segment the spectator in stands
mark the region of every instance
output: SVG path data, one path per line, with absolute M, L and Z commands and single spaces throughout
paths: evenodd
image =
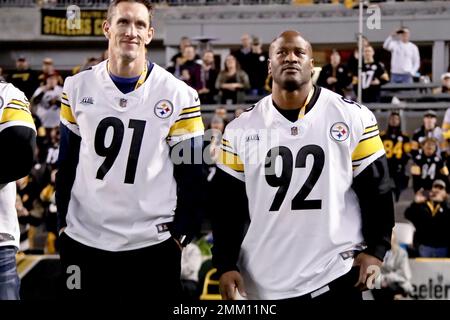
M 359 56 L 359 50 L 358 45 L 354 50 L 352 55 L 350 57 L 347 62 L 347 66 L 353 77 L 358 77 L 358 67 L 359 59 L 358 54 Z M 363 54 L 364 52 L 364 48 L 370 45 L 369 41 L 368 40 L 364 35 L 363 38 Z
M 410 32 L 408 28 L 404 27 L 396 30 L 384 41 L 383 48 L 391 52 L 391 82 L 396 83 L 413 83 L 413 77 L 416 76 L 420 67 L 420 57 L 418 47 L 410 41 Z
M 42 122 L 42 126 L 46 129 L 46 137 L 50 138 L 50 133 L 52 129 L 59 126 L 60 116 L 59 117 L 62 91 L 62 87 L 58 84 L 59 74 L 55 72 L 47 76 L 46 84 L 38 88 L 33 95 L 31 101 L 32 104 L 37 107 L 35 112 Z
M 82 65 L 78 65 L 72 69 L 72 73 L 73 75 L 85 70 L 87 70 L 92 67 L 101 62 L 103 58 L 104 57 L 97 58 L 99 57 L 92 56 L 86 58 Z
M 434 90 L 433 93 L 437 94 L 444 93 L 449 93 L 450 95 L 450 72 L 447 72 L 441 75 L 441 87 Z
M 428 110 L 424 113 L 423 120 L 423 125 L 419 128 L 415 130 L 412 137 L 411 148 L 415 153 L 419 148 L 426 138 L 433 138 L 437 140 L 438 144 L 438 149 L 441 147 L 444 141 L 443 139 L 442 130 L 437 124 L 437 113 L 433 110 Z
M 351 84 L 352 80 L 351 74 L 348 69 L 345 65 L 341 63 L 341 57 L 338 51 L 334 50 L 333 51 L 330 56 L 330 64 L 325 65 L 322 69 L 320 73 L 319 77 L 317 81 L 317 85 L 321 86 L 337 93 L 345 97 L 345 89 Z
M 409 259 L 407 251 L 400 247 L 393 232 L 391 242 L 391 249 L 386 253 L 381 269 L 381 275 L 375 279 L 375 288 L 380 288 L 371 291 L 375 300 L 385 301 L 396 300 L 400 300 L 413 290 L 411 282 L 412 275 L 409 263 Z
M 248 68 L 244 71 L 246 71 L 249 77 L 250 85 L 250 94 L 254 96 L 258 96 L 262 95 L 266 93 L 264 86 L 265 86 L 265 81 L 268 75 L 268 53 L 262 50 L 262 45 L 261 40 L 257 37 L 253 37 L 252 42 L 251 51 L 248 63 Z
M 389 81 L 389 77 L 387 72 L 383 63 L 374 60 L 374 56 L 375 52 L 372 46 L 369 45 L 364 48 L 363 55 L 364 53 L 364 59 L 362 67 L 362 101 L 365 103 L 375 102 L 379 102 L 380 100 L 381 85 Z M 358 74 L 355 75 L 357 76 L 353 76 L 353 83 L 356 84 L 358 83 Z M 358 89 L 356 87 L 355 91 Z
M 40 85 L 45 85 L 46 80 L 49 75 L 55 73 L 56 71 L 54 65 L 53 59 L 48 57 L 43 59 L 42 64 L 42 71 L 38 78 Z M 63 84 L 63 80 L 61 76 L 59 76 L 58 83 L 58 84 L 62 85 Z
M 450 214 L 447 202 L 448 195 L 446 189 L 446 183 L 440 179 L 433 182 L 432 191 L 428 193 L 421 189 L 417 191 L 413 203 L 405 210 L 405 217 L 413 223 L 416 229 L 414 237 L 415 244 L 421 257 L 447 257 L 448 255 L 450 220 Z
M 188 46 L 192 46 L 192 43 L 190 38 L 186 36 L 182 36 L 179 43 L 179 51 L 177 54 L 173 55 L 168 66 L 169 67 L 175 67 L 177 60 L 177 59 L 182 57 L 183 55 L 184 48 Z M 196 53 L 194 61 L 195 60 L 200 60 L 200 58 Z
M 411 167 L 411 172 L 413 179 L 413 188 L 416 193 L 419 189 L 429 190 L 432 188 L 432 184 L 435 179 L 441 179 L 445 181 L 448 181 L 449 172 L 445 162 L 437 151 L 438 147 L 436 139 L 432 138 L 426 138 L 422 144 L 422 148 L 413 156 L 413 164 Z
M 402 132 L 400 115 L 398 111 L 393 111 L 389 116 L 387 130 L 380 135 L 384 145 L 389 168 L 390 176 L 394 183 L 394 193 L 396 201 L 398 201 L 402 191 L 407 188 L 409 177 L 406 173 L 406 166 L 410 157 L 409 153 L 411 149 L 410 144 L 410 140 L 408 136 Z
M 21 55 L 16 61 L 16 70 L 9 74 L 6 81 L 11 83 L 19 89 L 24 92 L 27 98 L 30 99 L 36 89 L 39 85 L 36 72 L 30 69 L 27 59 Z
M 183 54 L 181 58 L 177 59 L 177 63 L 178 69 L 180 73 L 179 78 L 196 90 L 200 90 L 204 86 L 201 80 L 201 65 L 196 62 L 196 54 L 194 46 L 190 45 L 184 47 Z
M 201 265 L 202 265 L 202 257 L 201 252 L 199 248 L 195 243 L 191 242 L 183 249 L 181 259 L 181 279 L 183 290 L 184 301 L 189 302 L 193 302 L 198 300 L 199 294 L 199 277 L 198 277 Z
M 237 50 L 232 52 L 231 54 L 235 57 L 241 68 L 244 71 L 248 74 L 250 71 L 249 66 L 250 68 L 250 63 L 252 51 L 252 40 L 251 36 L 247 33 L 246 33 L 241 36 L 241 47 Z
M 214 114 L 219 117 L 222 118 L 225 124 L 225 127 L 228 122 L 228 114 L 227 110 L 224 106 L 220 106 L 216 108 Z
M 206 50 L 203 55 L 202 62 L 201 73 L 201 77 L 202 89 L 198 90 L 200 101 L 204 104 L 213 104 L 217 103 L 216 98 L 218 91 L 215 86 L 215 85 L 219 71 L 215 65 L 214 52 L 211 50 Z
M 230 104 L 242 103 L 245 99 L 245 90 L 248 90 L 250 87 L 249 79 L 247 73 L 240 69 L 240 64 L 236 60 L 236 58 L 232 55 L 228 55 L 225 60 L 224 69 L 220 72 L 216 81 L 216 87 L 220 92 L 220 102 Z

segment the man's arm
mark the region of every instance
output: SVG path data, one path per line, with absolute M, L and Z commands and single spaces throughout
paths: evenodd
M 373 256 L 383 261 L 385 253 L 390 249 L 392 230 L 394 223 L 394 210 L 392 189 L 386 155 L 382 155 L 368 166 L 357 176 L 354 179 L 352 187 L 358 197 L 361 210 L 362 224 L 362 233 L 367 246 L 365 253 Z
M 66 217 L 72 189 L 75 180 L 77 164 L 78 166 L 81 137 L 77 135 L 70 130 L 61 122 L 60 129 L 60 144 L 58 160 L 58 171 L 56 175 L 56 189 L 55 198 L 58 210 L 58 230 L 66 226 Z
M 213 238 L 214 244 L 212 249 L 213 257 L 213 265 L 217 268 L 219 276 L 228 271 L 238 271 L 237 263 L 241 246 L 249 220 L 248 201 L 244 182 L 234 177 L 220 169 L 218 169 L 214 179 L 214 187 L 215 202 L 217 206 L 212 216 L 212 222 Z
M 0 115 L 0 145 L 2 149 L 0 160 L 0 184 L 5 184 L 14 181 L 27 175 L 32 167 L 34 156 L 34 152 L 36 145 L 36 130 L 32 115 L 29 109 L 29 104 L 23 92 L 22 92 L 10 84 L 0 83 L 2 91 Z
M 393 50 L 396 44 L 397 39 L 395 39 L 395 33 L 390 34 L 385 40 L 383 44 L 383 48 L 386 50 L 391 51 Z
M 27 175 L 31 169 L 33 162 L 34 152 L 36 145 L 36 131 L 26 126 L 10 126 L 0 131 L 0 145 L 3 151 L 0 157 L 0 185 L 14 181 Z
M 174 161 L 174 157 L 179 156 L 188 161 L 179 162 L 175 160 L 174 168 L 174 177 L 177 183 L 177 203 L 174 220 L 171 227 L 171 235 L 183 246 L 187 245 L 198 233 L 200 229 L 203 212 L 202 204 L 204 203 L 204 185 L 202 167 L 203 136 L 197 136 L 178 143 L 171 150 L 171 156 Z M 183 154 L 187 151 L 188 155 Z
M 420 54 L 417 46 L 415 44 L 413 47 L 413 67 L 414 73 L 413 75 L 419 71 L 420 67 Z

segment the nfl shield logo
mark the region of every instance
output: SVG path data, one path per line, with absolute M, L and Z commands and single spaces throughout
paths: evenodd
M 121 98 L 119 102 L 119 106 L 123 108 L 126 108 L 127 104 L 127 99 Z
M 292 127 L 291 130 L 291 135 L 294 136 L 298 135 L 298 128 L 296 127 Z

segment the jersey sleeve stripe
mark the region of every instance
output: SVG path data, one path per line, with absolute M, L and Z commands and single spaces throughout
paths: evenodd
M 238 154 L 236 154 L 236 153 L 232 151 L 231 147 L 227 147 L 223 145 L 222 144 L 220 148 L 222 149 L 222 150 L 235 156 L 238 156 Z
M 62 98 L 68 100 L 68 98 L 67 94 L 63 92 L 62 94 Z
M 30 111 L 28 107 L 24 107 L 16 104 L 10 103 L 6 106 L 9 108 L 20 110 L 24 111 L 25 112 L 29 112 L 30 114 Z
M 385 154 L 384 148 L 383 150 L 379 150 L 376 152 L 372 154 L 364 160 L 361 164 L 353 166 L 353 176 L 355 177 L 358 175 L 366 168 L 377 159 Z
M 198 116 L 194 117 L 185 119 L 181 119 L 175 122 L 170 129 L 168 137 L 186 135 L 184 134 L 189 134 L 197 132 L 202 132 L 204 131 L 204 127 L 203 122 L 201 116 Z
M 219 164 L 218 162 L 217 167 L 225 172 L 230 175 L 241 181 L 245 182 L 245 176 L 243 172 L 239 172 L 235 171 L 227 166 L 220 163 Z
M 223 138 L 222 139 L 222 143 L 224 146 L 231 147 L 231 146 L 230 142 Z
M 175 122 L 181 121 L 182 120 L 196 117 L 200 117 L 201 115 L 202 114 L 198 111 L 196 112 L 194 112 L 181 115 L 180 116 Z
M 366 127 L 364 131 L 364 133 L 366 133 L 376 130 L 378 130 L 378 126 L 379 125 L 375 124 L 374 125 Z
M 361 142 L 375 136 L 379 135 L 379 131 L 378 130 L 374 130 L 376 131 L 373 131 L 363 134 L 360 140 L 360 142 Z
M 182 109 L 182 112 L 181 110 L 180 115 L 186 114 L 188 113 L 200 111 L 200 106 L 196 106 L 194 107 L 190 107 Z
M 378 134 L 374 136 L 366 139 L 361 140 L 355 149 L 352 154 L 352 161 L 358 161 L 371 155 L 375 153 L 380 150 L 384 150 L 384 146 Z
M 28 109 L 29 108 L 29 104 L 22 101 L 15 99 L 13 99 L 8 103 L 11 104 L 23 107 Z
M 72 124 L 77 124 L 76 120 L 73 115 L 70 107 L 67 105 L 63 103 L 61 103 L 61 108 L 60 115 L 61 119 L 65 119 L 68 122 Z
M 31 114 L 29 110 L 18 109 L 16 108 L 5 107 L 2 117 L 0 120 L 0 124 L 2 124 L 13 121 L 17 121 L 22 122 L 33 125 L 34 127 L 34 122 Z
M 223 165 L 224 165 L 233 170 L 237 172 L 244 172 L 244 165 L 237 154 L 235 154 L 221 148 L 219 151 L 219 155 L 218 162 Z

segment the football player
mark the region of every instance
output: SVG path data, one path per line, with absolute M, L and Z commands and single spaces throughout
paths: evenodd
M 387 162 L 375 117 L 367 108 L 344 98 L 328 90 L 312 85 L 313 62 L 311 45 L 297 31 L 285 31 L 270 44 L 269 72 L 273 78 L 273 92 L 228 125 L 223 138 L 217 180 L 222 187 L 218 200 L 221 204 L 213 224 L 214 237 L 213 260 L 220 276 L 220 290 L 224 300 L 246 295 L 249 299 L 317 299 L 321 300 L 334 299 L 362 300 L 360 289 L 371 284 L 390 244 L 391 234 L 394 223 L 393 200 Z
M 19 248 L 20 233 L 16 206 L 16 185 L 15 181 L 27 175 L 31 169 L 33 163 L 34 151 L 36 144 L 36 131 L 34 123 L 29 107 L 29 103 L 23 92 L 18 89 L 11 84 L 4 82 L 0 82 L 0 145 L 2 152 L 0 159 L 0 300 L 19 300 L 19 291 L 20 281 L 16 269 L 16 253 Z
M 109 59 L 66 80 L 64 86 L 61 111 L 61 138 L 56 193 L 61 239 L 61 258 L 68 297 L 130 299 L 155 297 L 159 299 L 176 298 L 180 291 L 180 268 L 181 250 L 192 238 L 199 227 L 200 188 L 202 172 L 201 161 L 185 158 L 202 152 L 202 139 L 204 128 L 201 117 L 199 97 L 195 91 L 156 64 L 146 59 L 145 48 L 153 38 L 154 30 L 151 24 L 152 6 L 149 0 L 116 0 L 111 2 L 103 29 L 108 42 Z

